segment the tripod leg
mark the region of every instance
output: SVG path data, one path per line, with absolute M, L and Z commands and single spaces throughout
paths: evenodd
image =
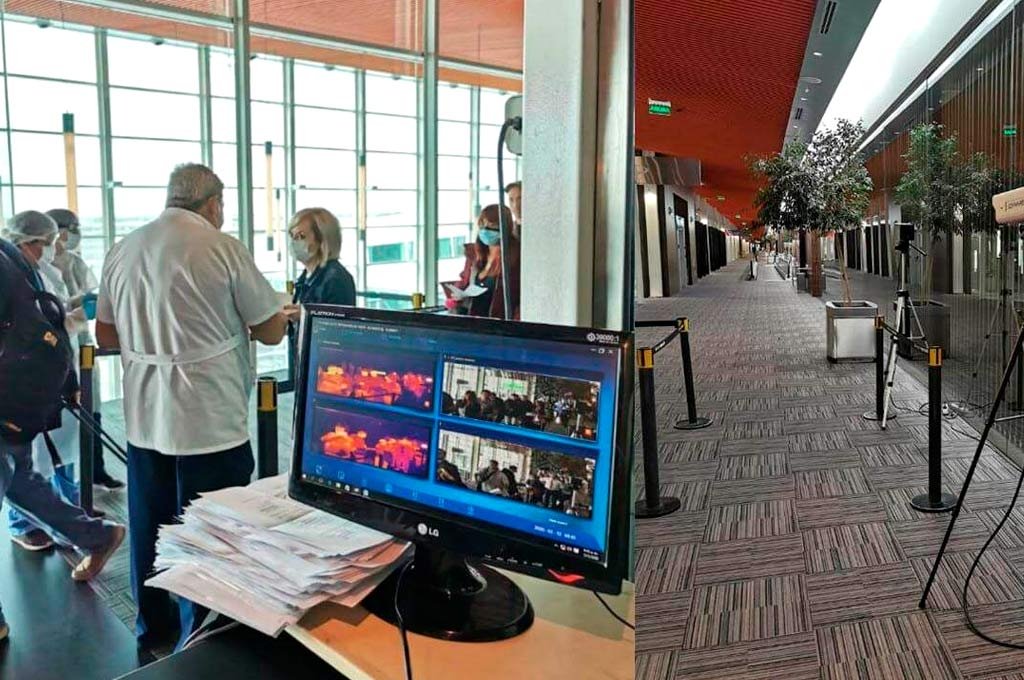
M 898 335 L 891 335 L 890 341 L 890 345 L 886 370 L 886 379 L 883 397 L 883 416 L 880 424 L 882 430 L 886 429 L 889 416 L 889 409 L 891 401 L 891 395 L 894 382 L 897 357 Z M 904 310 L 905 298 L 899 296 L 896 306 L 897 331 L 902 334 L 904 325 L 902 321 Z
M 1024 328 L 1019 333 L 1006 367 L 994 402 L 981 434 L 975 454 L 966 475 L 948 526 L 927 581 L 918 608 L 925 608 L 929 593 L 959 514 L 965 497 L 988 438 L 990 431 L 993 426 L 1015 368 L 1020 359 L 1024 342 Z

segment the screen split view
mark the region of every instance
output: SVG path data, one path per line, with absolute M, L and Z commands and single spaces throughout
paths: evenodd
M 301 475 L 305 481 L 375 500 L 445 512 L 496 526 L 530 542 L 597 562 L 604 562 L 608 548 L 619 354 L 614 348 L 468 332 L 459 330 L 313 315 L 311 321 Z

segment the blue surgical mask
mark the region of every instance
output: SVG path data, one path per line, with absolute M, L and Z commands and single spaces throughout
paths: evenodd
M 478 238 L 484 245 L 491 246 L 495 246 L 500 245 L 501 239 L 499 230 L 481 229 Z

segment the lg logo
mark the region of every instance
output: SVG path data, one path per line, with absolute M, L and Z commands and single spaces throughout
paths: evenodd
M 417 527 L 418 532 L 421 536 L 425 536 L 438 537 L 439 533 L 438 529 L 429 527 L 425 523 L 420 523 Z

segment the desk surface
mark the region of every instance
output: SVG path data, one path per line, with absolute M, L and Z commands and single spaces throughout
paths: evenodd
M 455 680 L 485 677 L 489 680 L 520 680 L 524 678 L 584 678 L 596 680 L 631 680 L 634 676 L 634 633 L 613 618 L 589 591 L 566 587 L 531 577 L 505 572 L 526 592 L 534 607 L 535 621 L 528 631 L 513 639 L 490 643 L 455 643 L 409 634 L 410 652 L 414 678 L 418 680 Z M 405 680 L 401 640 L 398 629 L 359 608 L 351 611 L 327 603 L 312 610 L 298 625 L 289 627 L 286 631 L 307 648 L 351 680 Z M 615 611 L 633 622 L 633 586 L 627 583 L 623 594 L 616 597 L 603 596 Z

